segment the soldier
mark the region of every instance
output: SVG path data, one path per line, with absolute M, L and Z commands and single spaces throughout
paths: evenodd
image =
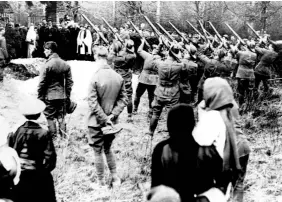
M 269 88 L 268 85 L 268 79 L 270 79 L 272 66 L 274 62 L 278 56 L 278 53 L 275 52 L 271 43 L 269 46 L 269 50 L 262 48 L 261 48 L 257 46 L 255 49 L 255 50 L 259 56 L 260 54 L 260 60 L 258 64 L 256 66 L 254 70 L 255 76 L 255 90 L 257 94 L 258 92 L 258 88 L 261 82 L 263 82 L 264 88 L 264 92 L 267 92 Z
M 150 122 L 149 131 L 145 134 L 153 136 L 154 132 L 156 128 L 161 114 L 164 107 L 168 107 L 168 108 L 172 107 L 178 103 L 180 98 L 180 90 L 179 83 L 181 71 L 183 71 L 185 67 L 184 63 L 182 63 L 180 59 L 181 57 L 180 46 L 175 44 L 170 47 L 168 58 L 164 61 L 156 61 L 156 67 L 158 71 L 159 78 L 157 87 L 154 93 L 155 95 L 153 103 L 153 114 Z
M 186 71 L 187 69 L 186 73 L 183 72 L 180 77 L 180 85 L 181 91 L 180 102 L 183 103 L 187 103 L 194 102 L 194 97 L 197 91 L 197 71 L 198 67 L 197 63 L 193 62 L 194 61 L 190 58 L 192 57 L 186 49 L 183 60 L 182 58 L 182 61 L 185 65 Z
M 148 94 L 149 104 L 149 110 L 148 117 L 151 118 L 153 112 L 152 109 L 152 103 L 154 99 L 154 93 L 158 80 L 158 71 L 155 63 L 156 61 L 161 59 L 160 55 L 158 54 L 159 52 L 158 46 L 155 45 L 153 50 L 151 54 L 143 50 L 145 41 L 143 37 L 141 44 L 138 49 L 137 53 L 144 59 L 144 63 L 142 71 L 139 77 L 134 100 L 134 106 L 133 113 L 135 114 L 137 113 L 140 100 L 145 91 L 147 90 Z
M 94 148 L 95 163 L 98 179 L 98 187 L 100 188 L 105 187 L 104 164 L 103 153 L 105 154 L 107 161 L 108 167 L 110 171 L 112 184 L 115 187 L 120 185 L 121 181 L 117 174 L 116 164 L 114 155 L 111 149 L 112 142 L 115 138 L 115 134 L 121 130 L 114 128 L 113 123 L 116 122 L 119 115 L 127 104 L 127 99 L 124 81 L 121 76 L 112 69 L 107 63 L 108 50 L 104 47 L 100 46 L 96 52 L 95 57 L 99 66 L 91 80 L 88 93 L 88 104 L 90 109 L 87 122 L 89 133 L 89 145 Z M 103 129 L 108 125 L 111 129 L 107 131 Z
M 205 81 L 207 78 L 224 76 L 225 75 L 231 75 L 231 69 L 230 69 L 224 64 L 223 60 L 225 55 L 224 51 L 220 50 L 221 51 L 218 51 L 213 59 L 209 59 L 208 57 L 200 53 L 197 54 L 198 59 L 202 62 L 204 63 L 204 72 L 200 81 L 199 80 L 198 89 L 198 99 L 197 103 L 199 103 L 202 101 L 203 97 L 203 85 Z
M 135 62 L 136 56 L 134 52 L 134 43 L 132 40 L 128 40 L 125 45 L 125 51 L 121 51 L 121 42 L 117 41 L 113 43 L 114 49 L 116 53 L 115 57 L 113 59 L 113 66 L 116 72 L 120 74 L 124 80 L 128 99 L 127 111 L 128 113 L 128 122 L 132 122 L 132 113 L 133 109 L 132 102 L 132 96 L 133 92 L 132 85 L 132 69 Z
M 242 46 L 243 51 L 240 51 L 236 48 L 234 49 L 235 57 L 238 61 L 238 70 L 236 71 L 237 85 L 237 89 L 239 96 L 239 105 L 242 105 L 245 101 L 245 97 L 249 100 L 254 87 L 254 81 L 255 77 L 254 72 L 254 68 L 256 63 L 257 55 L 253 52 L 250 51 L 246 46 Z
M 46 104 L 46 108 L 43 113 L 46 117 L 48 124 L 49 129 L 53 137 L 57 134 L 57 130 L 55 121 L 57 120 L 59 124 L 59 132 L 61 136 L 65 136 L 66 130 L 65 116 L 70 106 L 68 106 L 68 100 L 70 99 L 73 83 L 71 69 L 69 65 L 58 56 L 57 51 L 58 48 L 56 42 L 50 41 L 52 42 L 46 42 L 44 46 L 44 52 L 47 58 L 48 58 L 46 62 L 42 67 L 40 72 L 40 76 L 38 88 L 38 98 Z

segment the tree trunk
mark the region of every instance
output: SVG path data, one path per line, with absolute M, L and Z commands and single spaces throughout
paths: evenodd
M 160 14 L 161 5 L 161 1 L 157 1 L 156 4 L 157 4 L 156 17 L 156 22 L 159 23 L 160 23 L 160 18 L 161 12 Z

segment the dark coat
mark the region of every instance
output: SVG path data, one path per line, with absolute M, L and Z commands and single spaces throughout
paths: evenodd
M 262 48 L 256 47 L 255 49 L 256 51 L 261 57 L 259 62 L 255 68 L 255 73 L 266 76 L 270 77 L 271 73 L 271 71 L 273 63 L 277 57 L 278 55 L 279 54 L 273 51 L 267 50 Z
M 127 52 L 122 52 L 117 56 L 113 58 L 113 62 L 114 68 L 116 71 L 116 72 L 120 74 L 125 81 L 130 81 L 131 83 L 132 75 L 132 69 L 135 62 L 136 57 L 135 53 L 128 52 L 126 51 Z
M 220 172 L 222 171 L 223 161 L 217 152 L 214 146 L 206 147 L 201 147 L 195 142 L 193 138 L 189 140 L 189 144 L 186 143 L 187 146 L 184 152 L 180 147 L 175 144 L 171 138 L 158 143 L 155 147 L 152 156 L 152 170 L 151 174 L 152 180 L 152 187 L 155 187 L 159 185 L 165 185 L 174 188 L 180 195 L 182 202 L 195 202 L 196 200 L 195 195 L 198 195 L 208 190 L 212 187 L 217 187 L 225 193 L 228 183 L 231 182 L 231 175 Z
M 69 98 L 70 96 L 73 84 L 72 76 L 71 71 L 71 67 L 64 61 L 55 53 L 53 53 L 47 60 L 45 64 L 42 67 L 40 72 L 40 76 L 38 90 L 38 98 L 42 100 L 49 99 L 47 100 L 64 99 Z
M 88 93 L 88 103 L 90 111 L 87 122 L 88 126 L 95 127 L 100 127 L 104 126 L 107 120 L 107 116 L 113 114 L 117 118 L 127 104 L 128 100 L 126 93 L 125 87 L 125 83 L 121 76 L 116 72 L 107 64 L 101 64 L 98 70 L 94 74 L 91 80 Z
M 21 160 L 21 168 L 22 170 L 19 184 L 15 187 L 15 191 L 16 201 L 41 201 L 56 202 L 54 184 L 51 172 L 56 166 L 56 158 L 57 158 L 51 135 L 48 131 L 44 129 L 38 124 L 34 122 L 30 121 L 26 121 L 23 125 L 19 127 L 15 133 L 10 133 L 8 137 L 8 145 L 16 150 Z

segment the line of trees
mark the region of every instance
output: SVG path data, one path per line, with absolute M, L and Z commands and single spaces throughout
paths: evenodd
M 167 30 L 172 30 L 167 21 L 172 21 L 180 30 L 188 32 L 193 32 L 192 28 L 184 21 L 188 19 L 196 26 L 200 29 L 198 22 L 198 20 L 204 21 L 204 26 L 209 32 L 213 33 L 212 29 L 206 21 L 211 21 L 222 35 L 224 33 L 231 34 L 230 32 L 224 24 L 224 22 L 228 22 L 239 35 L 243 38 L 248 37 L 252 32 L 247 28 L 246 23 L 250 24 L 257 30 L 264 30 L 271 35 L 272 39 L 281 39 L 282 35 L 279 31 L 282 27 L 282 1 L 226 1 L 177 1 L 173 2 L 167 1 L 114 1 L 102 2 L 101 0 L 100 4 L 104 4 L 107 3 L 111 8 L 107 11 L 113 19 L 109 19 L 115 26 L 119 26 L 129 19 L 133 21 L 137 24 L 144 22 L 142 15 L 145 14 L 154 22 L 160 22 Z M 26 1 L 21 3 L 14 1 L 5 2 L 11 5 L 15 13 L 24 12 L 32 13 L 35 9 L 37 7 L 45 5 L 46 10 L 52 2 L 46 1 L 35 2 L 33 1 Z M 82 9 L 95 24 L 99 24 L 102 22 L 98 20 L 99 7 L 95 7 L 91 8 L 91 2 L 88 2 L 87 7 L 82 6 L 87 2 L 83 1 L 64 1 L 63 4 L 68 8 L 79 6 L 81 6 Z M 74 13 L 72 13 L 71 9 L 66 9 L 69 15 L 74 15 L 77 21 L 84 21 L 80 18 Z M 102 16 L 106 12 L 101 12 Z

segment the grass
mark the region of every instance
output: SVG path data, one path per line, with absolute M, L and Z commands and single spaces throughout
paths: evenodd
M 56 189 L 57 201 L 64 202 L 93 202 L 100 201 L 135 202 L 144 201 L 145 196 L 150 187 L 150 155 L 152 151 L 147 144 L 148 141 L 144 138 L 144 133 L 147 131 L 149 124 L 146 117 L 148 108 L 147 94 L 141 100 L 138 114 L 133 117 L 134 123 L 126 123 L 127 114 L 125 109 L 120 118 L 120 124 L 124 128 L 122 132 L 117 135 L 113 143 L 113 150 L 116 156 L 118 173 L 122 182 L 120 189 L 116 190 L 99 191 L 92 187 L 91 183 L 95 183 L 97 179 L 95 174 L 93 149 L 88 146 L 87 135 L 87 128 L 85 125 L 85 119 L 87 115 L 87 104 L 84 99 L 76 100 L 78 103 L 78 107 L 72 115 L 66 117 L 69 137 L 66 139 L 57 139 L 55 143 L 58 157 L 57 166 L 53 173 Z M 249 110 L 244 112 L 241 118 L 242 128 L 244 133 L 249 141 L 252 150 L 249 162 L 248 169 L 245 181 L 245 202 L 281 202 L 282 188 L 282 161 L 281 116 L 281 101 L 282 92 L 279 84 L 274 84 L 272 93 L 268 94 L 262 94 L 259 98 L 254 101 L 249 103 Z M 7 118 L 11 126 L 15 126 L 20 116 L 14 109 L 20 104 L 20 87 L 33 88 L 35 84 L 26 85 L 22 85 L 24 81 L 20 82 L 6 77 L 4 85 L 0 85 L 0 114 Z M 163 113 L 158 125 L 152 144 L 152 149 L 159 142 L 167 137 L 165 118 L 167 114 Z M 106 180 L 109 181 L 109 173 L 107 169 L 106 176 Z M 236 84 L 234 82 L 230 85 L 235 89 Z M 79 72 L 73 72 L 75 76 Z M 79 90 L 79 86 L 74 88 Z

